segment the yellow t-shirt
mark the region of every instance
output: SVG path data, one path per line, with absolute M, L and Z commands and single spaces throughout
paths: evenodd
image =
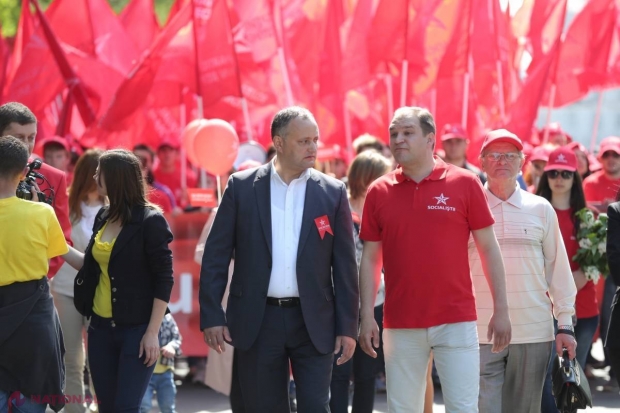
M 0 199 L 0 286 L 5 286 L 17 282 L 23 282 L 41 279 L 47 275 L 49 268 L 49 259 L 68 253 L 68 247 L 59 223 L 52 207 L 44 203 L 28 201 L 15 197 Z
M 109 242 L 102 242 L 101 239 L 102 234 L 107 226 L 107 221 L 97 234 L 95 240 L 92 250 L 93 257 L 99 265 L 101 270 L 100 278 L 96 290 L 93 305 L 93 312 L 103 318 L 112 318 L 111 288 L 111 284 L 108 271 L 108 267 L 112 251 L 116 238 Z

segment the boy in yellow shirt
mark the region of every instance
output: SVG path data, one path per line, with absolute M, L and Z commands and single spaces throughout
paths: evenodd
M 64 387 L 64 347 L 59 321 L 49 290 L 47 278 L 49 259 L 66 254 L 68 249 L 63 233 L 52 207 L 44 203 L 29 201 L 15 197 L 17 186 L 27 171 L 28 149 L 20 140 L 10 136 L 0 137 L 0 326 L 0 412 L 11 410 L 44 413 L 48 404 L 56 412 L 66 404 L 62 391 Z

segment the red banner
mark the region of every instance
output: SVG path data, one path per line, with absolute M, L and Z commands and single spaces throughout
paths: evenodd
M 204 342 L 200 327 L 200 308 L 198 298 L 200 275 L 200 267 L 194 260 L 195 249 L 203 227 L 210 213 L 187 213 L 176 216 L 167 215 L 167 219 L 174 237 L 174 241 L 170 245 L 173 255 L 174 277 L 175 281 L 170 301 L 169 308 L 177 323 L 182 337 L 182 352 L 187 356 L 205 356 L 208 352 L 208 347 Z

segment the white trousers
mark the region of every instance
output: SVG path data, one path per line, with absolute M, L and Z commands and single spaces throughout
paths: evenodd
M 446 413 L 460 412 L 467 413 L 478 412 L 480 357 L 476 322 L 464 322 L 462 323 L 446 324 L 424 329 L 384 329 L 383 336 L 387 385 L 388 409 L 389 413 L 422 413 L 424 409 L 424 397 L 430 352 L 433 351 L 435 363 L 441 381 Z

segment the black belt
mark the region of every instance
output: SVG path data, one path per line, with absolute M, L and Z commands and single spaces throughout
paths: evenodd
M 282 307 L 293 307 L 298 306 L 300 305 L 300 301 L 299 297 L 278 298 L 268 297 L 267 298 L 267 304 L 270 305 Z

